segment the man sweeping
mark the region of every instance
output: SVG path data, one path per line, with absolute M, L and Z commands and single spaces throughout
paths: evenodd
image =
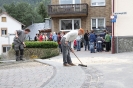
M 70 56 L 70 50 L 73 54 L 74 52 L 73 48 L 72 50 L 73 46 L 73 43 L 75 39 L 76 39 L 78 35 L 80 35 L 84 34 L 84 30 L 81 28 L 78 30 L 73 30 L 64 35 L 61 40 L 62 51 L 63 57 L 63 65 L 66 66 L 75 66 L 75 64 L 73 64 Z M 70 41 L 72 45 L 70 45 L 69 44 Z M 72 46 L 72 49 L 71 47 Z
M 15 33 L 14 43 L 12 44 L 14 44 L 14 48 L 16 55 L 16 61 L 18 61 L 22 60 L 23 61 L 24 47 L 26 47 L 25 42 L 24 42 L 26 38 L 26 34 L 27 34 L 31 31 L 28 29 L 24 29 L 26 30 L 16 30 Z

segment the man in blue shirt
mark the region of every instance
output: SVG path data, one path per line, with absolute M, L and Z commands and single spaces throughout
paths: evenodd
M 54 31 L 52 38 L 54 42 L 57 42 L 57 35 Z
M 95 53 L 95 47 L 96 37 L 93 30 L 92 30 L 90 34 L 90 51 L 91 53 Z

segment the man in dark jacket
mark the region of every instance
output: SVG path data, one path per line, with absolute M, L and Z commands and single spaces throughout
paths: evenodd
M 89 40 L 88 36 L 89 36 L 88 30 L 86 30 L 86 33 L 84 35 L 84 40 L 85 50 L 85 52 L 88 45 L 88 51 L 89 49 Z
M 89 43 L 90 47 L 90 51 L 91 53 L 95 53 L 95 47 L 96 37 L 93 30 L 92 30 L 90 34 L 90 45 Z

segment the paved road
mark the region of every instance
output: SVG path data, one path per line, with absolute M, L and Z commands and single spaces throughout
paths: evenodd
M 10 65 L 8 65 L 0 66 L 0 88 L 40 88 L 45 83 L 53 76 L 54 72 L 54 68 L 51 66 L 47 66 L 47 65 L 36 62 L 26 62 L 24 63 L 18 63 Z
M 88 67 L 72 66 L 74 67 L 64 67 L 62 63 L 62 57 L 61 53 L 60 55 L 56 57 L 50 58 L 50 60 L 43 60 L 39 59 L 35 60 L 38 61 L 42 63 L 46 63 L 52 65 L 50 66 L 49 66 L 35 62 L 28 63 L 26 64 L 22 64 L 22 63 L 11 66 L 0 67 L 0 88 L 133 88 L 133 75 L 132 77 L 133 71 L 133 57 L 132 52 L 128 53 L 114 54 L 110 54 L 109 52 L 95 53 L 92 54 L 88 51 L 83 51 L 83 50 L 79 52 L 76 51 L 77 56 L 79 57 L 84 64 L 88 65 Z M 78 66 L 79 62 L 73 54 L 71 54 L 72 60 L 74 64 L 75 62 Z
M 128 53 L 112 54 L 109 52 L 95 53 L 91 54 L 89 51 L 85 51 L 81 50 L 83 51 L 79 52 L 76 51 L 77 56 L 81 59 L 83 63 L 88 65 L 88 67 L 86 68 L 82 68 L 83 71 L 82 72 L 79 66 L 67 68 L 64 68 L 62 65 L 62 55 L 52 58 L 51 59 L 47 61 L 48 60 L 40 60 L 41 62 L 48 63 L 54 62 L 58 63 L 58 66 L 54 65 L 58 70 L 62 71 L 68 69 L 66 70 L 70 72 L 68 74 L 71 76 L 70 82 L 72 79 L 73 81 L 73 74 L 77 74 L 81 73 L 81 76 L 77 77 L 77 75 L 74 76 L 76 76 L 76 80 L 75 81 L 71 83 L 75 85 L 75 83 L 79 82 L 79 83 L 77 87 L 73 87 L 72 85 L 69 87 L 65 87 L 66 84 L 68 83 L 64 84 L 63 83 L 64 87 L 58 87 L 60 84 L 61 86 L 64 81 L 63 82 L 59 82 L 58 80 L 62 79 L 62 75 L 61 73 L 60 75 L 61 77 L 58 77 L 57 83 L 56 81 L 53 80 L 57 79 L 55 75 L 55 79 L 51 80 L 52 81 L 43 88 L 48 88 L 49 85 L 51 85 L 53 81 L 55 82 L 52 84 L 57 85 L 58 85 L 57 87 L 53 87 L 53 86 L 49 87 L 50 88 L 86 88 L 133 88 L 133 75 L 132 77 L 133 71 L 133 57 L 132 52 Z M 71 55 L 73 62 L 74 63 L 78 65 L 79 62 L 73 54 L 71 54 Z M 67 82 L 69 81 L 66 81 L 67 77 L 63 76 L 63 77 L 66 83 Z M 79 80 L 83 81 L 84 80 L 83 84 L 81 86 L 81 81 L 80 83 Z M 67 74 L 67 72 L 64 71 L 64 74 Z M 76 69 L 80 70 L 78 71 L 78 73 Z M 74 73 L 72 71 L 73 68 Z M 72 76 L 70 75 L 71 73 L 72 75 Z M 51 63 L 53 64 L 55 63 Z

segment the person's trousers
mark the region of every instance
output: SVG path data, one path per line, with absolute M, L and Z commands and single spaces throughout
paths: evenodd
M 109 51 L 110 49 L 110 42 L 106 42 L 106 51 Z
M 91 53 L 95 53 L 94 42 L 90 42 L 89 46 L 90 44 L 90 51 Z
M 89 49 L 89 41 L 84 41 L 85 48 L 85 52 L 86 50 L 88 45 L 88 51 Z
M 59 51 L 62 52 L 62 49 L 61 44 L 58 44 L 59 48 Z
M 102 51 L 102 43 L 98 43 L 96 44 L 97 46 L 97 51 L 100 52 Z
M 16 60 L 22 60 L 24 53 L 24 45 L 22 44 L 18 44 L 20 43 L 16 44 L 15 43 L 14 48 L 16 56 Z
M 80 51 L 81 49 L 81 41 L 77 41 L 77 51 Z
M 62 53 L 63 57 L 63 62 L 64 64 L 68 63 L 68 64 L 72 63 L 70 55 L 70 50 L 69 45 L 68 47 L 65 43 L 65 39 L 67 39 L 63 37 L 61 40 Z

